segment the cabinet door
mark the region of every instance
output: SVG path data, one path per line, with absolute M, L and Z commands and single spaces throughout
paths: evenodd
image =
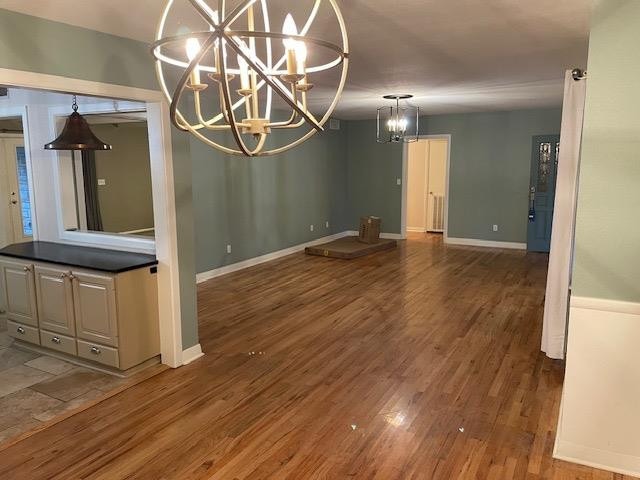
M 70 271 L 62 269 L 36 266 L 35 271 L 37 298 L 38 315 L 40 328 L 66 335 L 75 336 L 74 314 L 73 307 L 73 298 L 70 275 Z
M 1 284 L 4 291 L 4 302 L 6 310 L 6 315 L 9 320 L 37 327 L 38 323 L 33 268 L 32 264 L 26 262 L 3 260 L 0 263 L 0 268 Z
M 74 305 L 77 337 L 82 339 L 107 345 L 117 346 L 117 319 L 114 277 L 78 272 L 73 271 L 73 299 Z

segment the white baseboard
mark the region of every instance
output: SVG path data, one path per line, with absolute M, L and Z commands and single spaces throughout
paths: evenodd
M 427 229 L 426 228 L 414 227 L 406 227 L 406 231 L 408 232 L 419 233 L 426 233 L 427 231 Z
M 477 239 L 465 238 L 445 237 L 443 241 L 447 244 L 466 246 L 474 246 L 492 248 L 512 249 L 521 250 L 526 250 L 527 247 L 526 243 L 495 241 Z
M 182 365 L 186 365 L 205 355 L 203 354 L 200 343 L 188 348 L 182 352 Z
M 640 391 L 637 381 L 640 376 L 640 350 L 637 346 L 640 335 L 640 303 L 576 296 L 571 298 L 568 324 L 566 366 L 561 405 L 554 452 L 555 458 L 628 475 L 640 477 L 640 418 L 636 409 L 640 402 Z
M 263 255 L 232 264 L 217 268 L 212 270 L 199 273 L 195 276 L 198 284 L 214 278 L 230 273 L 254 266 L 302 251 L 307 247 L 324 243 L 350 235 L 349 231 L 342 232 L 320 238 L 315 240 Z
M 560 440 L 556 442 L 553 457 L 557 459 L 590 467 L 622 474 L 634 477 L 640 476 L 640 458 L 638 457 L 621 454 L 578 445 Z

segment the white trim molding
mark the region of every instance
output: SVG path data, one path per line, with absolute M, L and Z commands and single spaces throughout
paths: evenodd
M 182 365 L 187 365 L 200 358 L 205 355 L 203 354 L 201 347 L 199 343 L 182 351 Z
M 176 208 L 169 114 L 169 107 L 160 91 L 150 90 L 39 73 L 0 68 L 0 84 L 11 87 L 43 90 L 87 96 L 123 99 L 146 103 L 150 136 L 150 147 L 153 205 L 156 234 L 156 256 L 158 260 L 158 299 L 161 355 L 163 363 L 174 368 L 180 366 L 183 361 L 179 266 L 177 242 Z M 31 189 L 35 196 L 32 202 L 36 224 L 34 239 L 63 242 L 70 242 L 58 236 L 57 219 L 45 218 L 39 206 L 55 203 L 55 195 L 51 192 L 53 157 L 43 157 L 42 142 L 37 142 L 29 133 L 29 120 L 43 113 L 42 109 L 34 111 L 26 108 L 25 145 L 32 166 L 33 184 L 40 182 L 37 189 Z M 38 175 L 33 175 L 33 166 L 36 161 L 43 162 Z M 49 228 L 44 228 L 43 219 L 48 221 Z M 44 185 L 50 193 L 44 194 Z
M 444 236 L 444 244 L 464 246 L 473 246 L 489 248 L 514 249 L 517 250 L 526 250 L 527 246 L 526 243 L 497 241 L 485 240 L 469 238 L 462 238 L 448 237 Z
M 556 438 L 553 456 L 559 459 L 640 478 L 640 419 L 637 408 L 640 403 L 640 350 L 637 345 L 640 334 L 640 303 L 585 297 L 572 297 L 570 302 L 565 377 Z
M 195 276 L 198 284 L 214 278 L 234 272 L 257 265 L 284 257 L 301 251 L 308 247 L 332 241 L 349 235 L 356 234 L 356 232 L 344 231 L 339 233 L 323 237 L 301 244 L 296 245 L 291 247 L 252 258 L 232 264 L 224 266 L 211 270 L 199 273 Z

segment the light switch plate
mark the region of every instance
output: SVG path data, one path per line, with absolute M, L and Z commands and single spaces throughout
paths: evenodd
M 98 186 L 105 186 L 106 184 L 106 179 L 99 179 L 97 180 Z

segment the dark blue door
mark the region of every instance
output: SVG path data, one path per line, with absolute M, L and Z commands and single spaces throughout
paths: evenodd
M 559 136 L 555 135 L 533 136 L 531 169 L 529 191 L 529 219 L 527 235 L 527 250 L 538 252 L 549 252 L 550 248 L 556 181 L 559 147 Z

